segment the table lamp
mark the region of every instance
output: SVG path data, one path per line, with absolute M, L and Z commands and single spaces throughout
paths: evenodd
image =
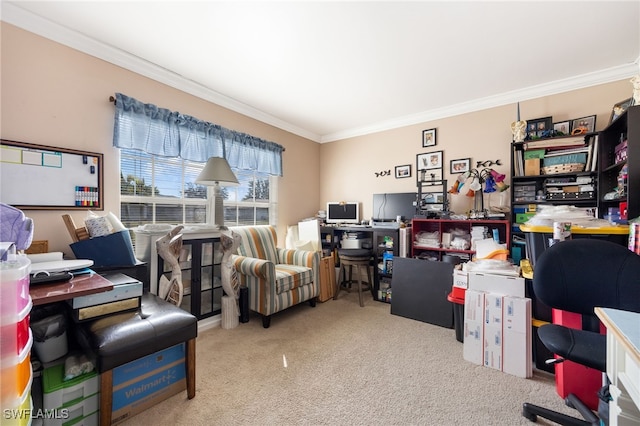
M 207 192 L 207 197 L 210 203 L 207 213 L 207 223 L 219 226 L 224 226 L 224 218 L 223 199 L 221 190 L 221 186 L 236 186 L 240 184 L 225 158 L 219 157 L 210 157 L 204 168 L 198 176 L 195 183 L 205 185 L 211 187 Z

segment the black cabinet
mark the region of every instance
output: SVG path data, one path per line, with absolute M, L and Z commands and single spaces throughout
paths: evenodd
M 194 315 L 199 319 L 210 317 L 221 313 L 221 299 L 223 292 L 221 281 L 221 265 L 222 253 L 219 236 L 204 238 L 189 238 L 189 234 L 184 234 L 182 248 L 179 260 L 182 273 L 182 281 L 184 288 L 184 296 L 180 307 Z M 171 274 L 170 268 L 164 262 L 162 258 L 158 256 L 157 271 L 158 277 L 163 276 L 170 278 Z
M 599 168 L 598 191 L 598 216 L 604 218 L 608 216 L 611 210 L 618 209 L 622 214 L 622 218 L 634 219 L 640 216 L 640 196 L 638 196 L 640 189 L 640 106 L 632 106 L 604 129 L 599 135 Z M 626 215 L 623 213 L 626 208 Z

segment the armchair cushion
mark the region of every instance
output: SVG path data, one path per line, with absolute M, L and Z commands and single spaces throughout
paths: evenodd
M 274 263 L 279 263 L 276 248 L 276 238 L 275 228 L 271 226 L 248 226 L 244 227 L 236 227 L 231 229 L 240 235 L 242 241 L 238 248 L 238 254 L 247 257 L 267 260 Z

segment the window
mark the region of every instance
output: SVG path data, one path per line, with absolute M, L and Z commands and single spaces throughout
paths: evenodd
M 207 187 L 194 182 L 205 164 L 176 158 L 163 157 L 131 149 L 120 149 L 120 168 L 121 222 L 129 228 L 148 223 L 190 224 L 206 224 L 207 194 Z M 241 225 L 268 224 L 276 222 L 277 177 L 264 173 L 233 169 L 241 185 L 234 187 L 223 187 L 225 226 Z

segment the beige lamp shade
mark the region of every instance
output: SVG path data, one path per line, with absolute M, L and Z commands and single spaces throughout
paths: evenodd
M 210 157 L 208 160 L 204 168 L 196 179 L 196 183 L 209 186 L 213 186 L 219 184 L 222 186 L 237 186 L 239 183 L 235 175 L 232 171 L 226 159 L 219 157 Z

